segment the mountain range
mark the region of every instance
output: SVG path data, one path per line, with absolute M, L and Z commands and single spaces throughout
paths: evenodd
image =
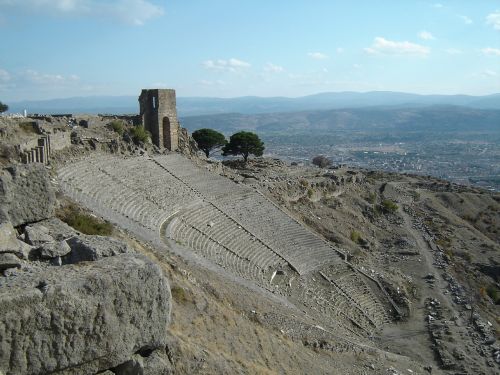
M 227 114 L 189 116 L 181 119 L 181 125 L 191 131 L 202 128 L 211 128 L 227 134 L 242 130 L 256 131 L 260 134 L 328 134 L 333 131 L 349 131 L 382 132 L 389 133 L 397 131 L 407 132 L 425 132 L 429 133 L 438 132 L 491 132 L 498 133 L 500 129 L 500 110 L 481 109 L 459 106 L 436 105 L 424 107 L 372 107 L 290 112 L 250 114 L 231 113 Z
M 177 109 L 180 117 L 203 115 L 232 113 L 250 114 L 323 110 L 383 106 L 397 108 L 413 108 L 438 105 L 462 106 L 479 109 L 500 109 L 500 93 L 483 96 L 455 95 L 424 95 L 396 92 L 373 91 L 364 93 L 356 92 L 331 92 L 293 98 L 287 97 L 261 97 L 251 96 L 231 98 L 191 97 L 177 97 Z M 101 113 L 124 114 L 139 113 L 137 96 L 92 96 L 32 101 L 25 101 L 8 103 L 11 113 L 22 113 L 25 109 L 30 113 L 85 113 L 94 114 Z

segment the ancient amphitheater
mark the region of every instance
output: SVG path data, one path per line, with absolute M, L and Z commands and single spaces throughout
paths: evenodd
M 223 177 L 195 165 L 188 159 L 178 154 L 132 157 L 125 158 L 109 155 L 94 155 L 59 168 L 58 175 L 61 188 L 69 197 L 93 210 L 98 214 L 144 239 L 157 243 L 161 242 L 186 254 L 194 253 L 239 278 L 252 282 L 262 288 L 285 297 L 329 318 L 344 329 L 359 335 L 366 336 L 389 320 L 392 314 L 391 302 L 377 283 L 345 262 L 342 253 L 320 237 L 303 226 L 256 190 Z

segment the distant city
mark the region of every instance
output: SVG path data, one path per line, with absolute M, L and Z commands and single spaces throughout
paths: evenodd
M 421 142 L 398 142 L 393 144 L 371 143 L 355 143 L 340 145 L 318 145 L 286 144 L 276 137 L 265 138 L 267 156 L 280 158 L 290 162 L 309 163 L 314 156 L 321 154 L 327 156 L 335 164 L 344 164 L 371 169 L 402 173 L 412 173 L 437 177 L 456 183 L 481 187 L 493 191 L 500 191 L 500 150 L 497 143 L 482 141 L 460 141 L 454 140 L 447 142 L 442 140 Z

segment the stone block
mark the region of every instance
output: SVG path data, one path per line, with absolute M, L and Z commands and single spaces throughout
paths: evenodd
M 113 368 L 130 360 L 134 354 L 145 350 L 166 347 L 166 330 L 170 320 L 171 298 L 169 285 L 159 266 L 142 256 L 126 254 L 97 261 L 44 269 L 11 277 L 0 278 L 0 370 L 6 374 L 40 374 L 57 372 L 62 375 L 93 374 Z
M 40 164 L 31 164 L 25 165 L 13 166 L 3 169 L 0 174 L 0 208 L 6 212 L 11 222 L 14 227 L 43 220 L 53 216 L 56 202 L 55 193 L 46 168 Z

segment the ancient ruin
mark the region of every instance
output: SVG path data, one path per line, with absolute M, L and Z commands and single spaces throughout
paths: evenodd
M 70 133 L 66 132 L 58 132 L 60 133 L 48 134 L 43 134 L 36 138 L 15 146 L 21 154 L 22 162 L 26 164 L 33 163 L 38 163 L 49 164 L 51 152 L 56 150 L 60 150 L 71 145 Z
M 177 119 L 176 102 L 176 97 L 175 90 L 171 89 L 143 89 L 139 97 L 140 111 L 145 129 L 151 133 L 153 143 L 159 147 L 168 149 L 171 151 L 177 151 L 179 143 L 179 124 Z
M 112 222 L 129 229 L 139 236 L 160 243 L 165 242 L 185 256 L 193 253 L 244 279 L 254 282 L 262 288 L 289 297 L 296 298 L 315 306 L 320 300 L 325 302 L 318 309 L 336 317 L 334 322 L 339 330 L 354 331 L 359 335 L 366 335 L 388 322 L 395 313 L 390 301 L 381 293 L 378 285 L 343 260 L 344 256 L 340 251 L 306 228 L 264 196 L 245 186 L 236 184 L 225 178 L 197 167 L 181 155 L 171 154 L 161 156 L 126 158 L 103 156 L 86 158 L 59 169 L 59 182 L 66 195 L 92 209 Z M 281 236 L 275 236 L 275 228 L 280 228 Z M 117 185 L 122 193 L 116 196 Z M 316 278 L 322 278 L 325 282 L 318 283 Z

